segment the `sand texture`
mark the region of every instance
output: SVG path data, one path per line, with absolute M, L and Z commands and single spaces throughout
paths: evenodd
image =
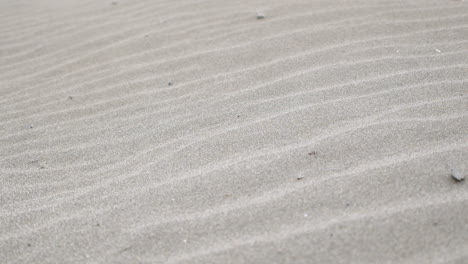
M 451 179 L 451 170 L 459 177 L 468 175 L 468 0 L 443 0 L 134 0 L 0 0 L 0 263 L 300 263 L 437 263 L 468 264 L 468 182 Z

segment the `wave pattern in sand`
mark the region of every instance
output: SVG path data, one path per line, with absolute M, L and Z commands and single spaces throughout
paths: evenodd
M 278 1 L 167 1 L 76 1 L 72 0 L 12 1 L 0 0 L 0 263 L 467 263 L 468 254 L 468 193 L 465 182 L 455 184 L 449 177 L 451 168 L 468 171 L 468 2 L 451 0 L 381 1 Z M 267 14 L 265 19 L 255 19 L 257 9 Z

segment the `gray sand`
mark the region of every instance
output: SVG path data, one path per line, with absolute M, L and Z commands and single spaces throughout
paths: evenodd
M 468 2 L 447 0 L 381 1 L 248 0 L 232 1 L 156 1 L 0 0 L 0 263 L 468 263 L 468 184 L 451 180 L 451 167 L 468 174 Z M 266 16 L 260 20 L 256 17 L 259 10 Z

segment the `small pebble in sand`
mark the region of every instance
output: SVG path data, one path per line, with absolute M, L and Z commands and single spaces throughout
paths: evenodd
M 74 98 L 72 96 L 68 96 L 68 100 L 69 98 L 70 100 Z
M 316 155 L 316 151 L 311 151 L 313 152 L 309 152 L 308 155 L 311 156 Z
M 264 19 L 265 18 L 265 14 L 261 12 L 257 12 L 256 17 L 256 18 L 260 20 L 260 19 Z
M 26 245 L 29 247 L 31 247 L 31 244 L 29 243 Z
M 295 179 L 300 180 L 301 180 L 305 177 L 301 175 L 302 176 L 299 176 Z
M 440 53 L 442 52 L 438 49 L 433 49 L 437 52 Z
M 30 126 L 30 129 L 34 128 L 32 127 L 34 126 Z
M 305 212 L 304 217 L 308 217 L 308 214 L 306 213 Z
M 464 180 L 465 179 L 465 175 L 460 171 L 456 169 L 451 169 L 451 175 L 452 179 L 456 181 L 456 182 L 460 182 Z
M 171 86 L 172 84 L 172 82 L 170 82 L 169 81 L 168 86 Z

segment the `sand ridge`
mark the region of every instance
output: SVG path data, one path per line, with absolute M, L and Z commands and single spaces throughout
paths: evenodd
M 0 263 L 466 263 L 468 259 L 468 193 L 466 181 L 456 182 L 450 176 L 452 167 L 466 175 L 468 171 L 468 1 L 380 1 L 303 1 L 245 1 L 152 1 L 0 0 L 0 221 Z

